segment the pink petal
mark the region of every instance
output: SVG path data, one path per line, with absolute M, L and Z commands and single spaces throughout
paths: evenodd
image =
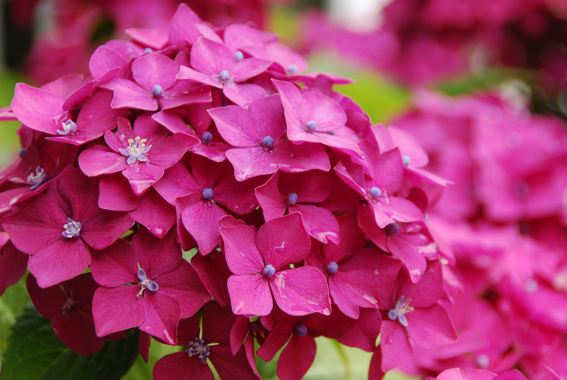
M 113 176 L 108 177 L 103 177 L 99 184 L 99 202 L 98 200 L 99 207 L 105 210 L 118 211 L 131 211 L 137 209 L 140 205 L 143 198 L 138 197 L 133 193 L 129 184 L 122 176 L 117 177 Z
M 71 239 L 61 238 L 30 257 L 28 264 L 28 268 L 36 278 L 40 287 L 45 288 L 73 278 L 82 273 L 88 266 L 90 262 L 90 256 L 87 249 L 81 239 Z M 65 261 L 65 265 L 60 264 Z
M 220 228 L 220 234 L 223 240 L 223 251 L 226 257 L 227 264 L 233 274 L 242 275 L 248 274 L 252 275 L 261 273 L 265 266 L 264 262 L 256 246 L 256 233 L 253 227 L 245 225 L 239 225 L 228 228 L 224 227 Z
M 159 103 L 162 110 L 164 110 L 192 104 L 210 103 L 212 99 L 210 87 L 187 81 L 177 81 L 170 89 L 166 90 L 158 100 Z
M 108 247 L 118 239 L 134 225 L 134 220 L 126 213 L 100 210 L 100 213 L 95 217 L 84 222 L 81 232 L 81 238 L 91 247 L 98 250 Z
M 172 345 L 177 344 L 177 327 L 180 317 L 180 307 L 177 300 L 164 294 L 159 291 L 153 292 L 144 291 L 144 302 L 145 318 L 143 322 L 139 327 L 141 331 L 161 339 Z
M 56 131 L 58 128 L 55 121 L 56 116 L 63 112 L 62 107 L 64 102 L 61 98 L 46 91 L 21 83 L 16 85 L 13 102 L 11 103 L 12 110 L 20 122 L 30 128 L 42 132 L 52 135 L 57 135 Z
M 140 288 L 139 286 L 122 286 L 110 289 L 102 287 L 96 290 L 93 300 L 92 309 L 97 336 L 102 337 L 117 332 L 140 326 L 145 318 L 144 302 L 143 298 L 136 298 Z
M 87 310 L 82 310 L 77 308 L 68 314 L 60 313 L 51 320 L 51 324 L 58 339 L 73 351 L 84 356 L 96 353 L 102 349 L 104 345 L 104 340 L 96 336 L 94 325 L 91 314 L 90 305 Z
M 311 205 L 296 204 L 296 205 L 290 207 L 290 213 L 296 211 L 301 213 L 303 220 L 303 224 L 310 236 L 326 244 L 328 240 L 340 245 L 339 226 L 336 217 L 328 210 L 324 208 Z
M 218 373 L 220 378 L 225 379 L 233 378 L 245 380 L 257 380 L 258 378 L 253 372 L 247 359 L 244 351 L 242 348 L 234 357 L 229 347 L 222 345 L 218 345 L 211 347 L 211 355 L 209 359 Z
M 201 23 L 201 20 L 198 15 L 191 10 L 192 9 L 185 4 L 180 4 L 170 23 L 168 33 L 170 45 L 175 45 L 181 48 L 187 47 L 187 44 L 195 44 L 198 37 L 202 34 L 195 28 L 195 24 Z
M 192 67 L 199 72 L 211 75 L 218 75 L 223 71 L 230 71 L 235 64 L 232 52 L 223 44 L 201 37 L 200 36 L 192 48 L 190 58 Z
M 213 78 L 210 74 L 197 71 L 185 66 L 181 66 L 179 73 L 176 77 L 176 79 L 181 80 L 187 80 L 193 82 L 201 83 L 209 86 L 221 89 L 223 88 L 223 84 L 219 81 Z
M 132 165 L 128 165 L 126 169 L 122 173 L 129 181 L 133 191 L 136 195 L 140 196 L 163 176 L 164 172 L 163 168 L 150 164 L 149 162 L 143 163 L 138 162 Z
M 282 352 L 278 360 L 277 372 L 278 376 L 281 380 L 298 380 L 302 379 L 309 369 L 314 361 L 316 353 L 317 346 L 314 338 L 309 335 L 306 335 L 301 337 L 296 334 L 294 334 Z
M 245 109 L 239 106 L 228 106 L 224 107 L 214 108 L 208 112 L 214 121 L 221 136 L 230 144 L 235 147 L 244 147 L 259 146 L 263 138 L 267 136 L 257 125 L 251 111 Z M 261 100 L 257 100 L 251 104 L 255 104 Z M 270 136 L 275 139 L 279 136 Z
M 304 113 L 304 123 L 311 120 L 315 121 L 317 125 L 316 131 L 321 132 L 329 132 L 340 128 L 346 124 L 347 119 L 343 109 L 336 101 L 318 92 L 307 92 L 303 94 Z M 304 128 L 302 124 L 301 126 L 302 130 Z
M 132 108 L 150 111 L 156 111 L 159 109 L 157 100 L 150 91 L 144 89 L 137 84 L 129 80 L 119 79 L 114 89 L 114 96 L 111 104 L 113 108 L 121 109 L 126 108 Z
M 351 347 L 355 347 L 368 352 L 373 352 L 376 347 L 376 340 L 380 332 L 382 321 L 380 311 L 376 309 L 360 309 L 360 315 L 357 321 L 350 327 L 346 333 L 341 336 L 338 340 L 340 343 Z
M 256 76 L 267 70 L 271 63 L 269 60 L 258 59 L 254 58 L 246 58 L 236 63 L 230 72 L 233 81 L 238 83 L 247 81 L 247 80 Z
M 148 278 L 155 279 L 177 268 L 182 261 L 182 252 L 173 230 L 160 240 L 144 229 L 142 229 L 137 232 L 132 241 L 132 246 L 136 253 L 137 260 L 141 268 L 145 270 Z
M 129 28 L 125 30 L 125 34 L 137 42 L 144 46 L 147 46 L 155 50 L 161 49 L 165 45 L 167 41 L 167 36 L 164 31 L 157 29 L 133 28 Z
M 254 191 L 259 204 L 261 206 L 264 217 L 267 222 L 280 217 L 284 216 L 287 209 L 287 205 L 285 200 L 280 193 L 278 186 L 280 175 L 279 173 L 275 173 L 264 185 L 257 187 Z
M 439 299 L 443 293 L 443 284 L 441 263 L 437 260 L 429 262 L 426 270 L 420 282 L 416 284 L 412 283 L 406 274 L 402 271 L 399 275 L 400 279 L 400 284 L 397 293 L 398 296 L 404 296 L 406 299 L 411 298 L 411 306 L 417 308 L 428 308 L 435 304 Z
M 277 272 L 270 280 L 270 286 L 277 304 L 281 310 L 290 315 L 301 316 L 316 313 L 320 313 L 326 315 L 330 315 L 331 311 L 331 305 L 328 292 L 328 287 L 324 276 L 318 269 L 311 267 L 301 267 L 299 268 Z
M 398 321 L 383 320 L 382 324 L 380 344 L 382 359 L 381 369 L 385 372 L 405 364 L 412 360 L 413 352 L 405 330 Z
M 189 172 L 182 163 L 178 163 L 167 170 L 164 175 L 153 187 L 168 203 L 174 205 L 176 198 L 188 195 L 188 194 L 195 193 L 200 194 L 202 190 L 197 184 Z
M 248 103 L 265 97 L 266 93 L 264 89 L 257 85 L 249 83 L 233 83 L 223 86 L 223 92 L 225 96 L 236 104 L 242 106 Z
M 29 256 L 17 250 L 12 243 L 7 243 L 0 248 L 0 297 L 8 287 L 15 284 L 22 278 L 26 271 Z
M 264 259 L 266 264 L 270 264 L 274 266 L 276 270 L 287 267 L 290 264 L 298 263 L 306 258 L 309 254 L 311 247 L 311 242 L 308 234 L 303 226 L 302 219 L 299 213 L 293 213 L 286 216 L 272 220 L 261 226 L 257 233 L 256 242 L 258 250 Z
M 211 252 L 210 254 L 205 256 L 201 255 L 195 255 L 191 260 L 191 264 L 199 274 L 199 276 L 210 294 L 221 307 L 226 307 L 230 302 L 230 298 L 228 293 L 227 282 L 231 274 L 224 257 L 221 253 L 215 252 Z
M 228 290 L 230 295 L 233 314 L 242 315 L 258 315 L 260 316 L 267 315 L 272 311 L 273 305 L 272 297 L 268 283 L 265 277 L 261 275 L 233 275 L 228 280 Z
M 141 197 L 141 203 L 136 209 L 130 212 L 130 216 L 137 222 L 144 226 L 155 236 L 161 238 L 174 226 L 176 218 L 175 208 L 170 205 L 157 194 L 156 191 L 151 188 Z
M 126 284 L 139 282 L 137 275 L 138 267 L 135 251 L 129 243 L 122 239 L 120 239 L 108 248 L 98 251 L 91 250 L 91 272 L 96 282 L 105 287 L 119 287 Z
M 131 66 L 133 79 L 135 80 L 138 85 L 147 91 L 151 92 L 155 85 L 159 85 L 163 90 L 166 90 L 173 86 L 176 80 L 175 78 L 179 71 L 180 66 L 176 62 L 162 54 L 156 53 L 149 53 L 133 61 Z
M 91 177 L 95 177 L 107 174 L 117 173 L 127 168 L 126 157 L 110 151 L 95 149 L 85 149 L 79 156 L 79 166 L 85 175 Z
M 408 322 L 407 331 L 412 340 L 419 346 L 429 349 L 433 349 L 457 342 L 457 335 L 451 319 L 444 308 L 439 305 L 433 305 L 432 307 L 424 309 L 417 308 L 405 315 Z
M 183 225 L 196 241 L 198 245 L 200 253 L 204 255 L 209 254 L 219 243 L 220 236 L 219 229 L 219 221 L 226 213 L 217 205 L 210 201 L 204 201 L 200 194 L 191 194 L 183 198 L 183 206 L 182 217 Z
M 155 365 L 153 371 L 153 378 L 156 380 L 169 380 L 174 379 L 185 380 L 189 380 L 193 378 L 197 378 L 201 380 L 215 380 L 215 377 L 208 365 L 202 363 L 198 356 L 190 357 L 185 351 L 175 353 L 162 357 Z
M 211 297 L 207 290 L 204 286 L 194 268 L 187 261 L 182 260 L 179 266 L 174 270 L 154 279 L 158 283 L 160 292 L 177 300 L 181 308 L 181 318 L 188 318 L 195 314 L 205 303 L 209 301 Z

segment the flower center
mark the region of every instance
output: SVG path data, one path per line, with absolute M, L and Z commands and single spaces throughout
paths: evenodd
M 195 337 L 194 341 L 189 343 L 189 347 L 185 351 L 189 357 L 197 356 L 201 360 L 203 364 L 206 364 L 208 356 L 210 355 L 210 349 L 205 343 L 204 345 L 204 340 Z
M 234 59 L 236 62 L 241 61 L 244 57 L 243 53 L 240 51 L 236 51 L 234 54 Z
M 64 231 L 62 232 L 62 236 L 69 239 L 74 238 L 79 238 L 82 226 L 81 222 L 76 222 L 70 218 L 67 218 L 67 223 L 63 225 Z
M 36 170 L 34 175 L 33 171 L 29 176 L 28 174 L 27 181 L 30 186 L 31 184 L 30 190 L 34 190 L 46 181 L 47 178 L 45 174 L 43 169 L 37 165 Z
M 152 53 L 153 51 L 153 49 L 149 48 L 145 48 L 144 51 L 144 53 Z
M 142 139 L 139 135 L 134 139 L 127 139 L 129 146 L 125 149 L 122 148 L 118 150 L 124 156 L 128 157 L 127 162 L 130 166 L 140 161 L 145 162 L 149 159 L 145 156 L 150 150 L 152 146 L 146 146 L 147 139 Z
M 155 84 L 152 89 L 152 93 L 154 97 L 159 98 L 163 93 L 163 88 L 159 85 Z
M 262 142 L 261 146 L 265 149 L 268 150 L 272 148 L 274 144 L 274 139 L 270 136 L 266 136 L 262 141 Z
M 302 325 L 297 325 L 294 330 L 297 335 L 301 337 L 306 335 L 307 334 L 307 330 L 306 326 Z
M 225 82 L 228 81 L 230 76 L 229 75 L 228 71 L 222 71 L 219 75 L 220 80 Z
M 152 292 L 156 292 L 157 291 L 159 287 L 157 283 L 153 281 L 148 278 L 146 272 L 141 268 L 139 268 L 138 271 L 137 276 L 140 281 L 141 289 L 137 296 L 137 299 L 141 297 L 145 289 L 147 289 Z
M 382 191 L 377 187 L 372 187 L 368 192 L 368 196 L 374 200 L 378 198 L 382 195 Z
M 332 275 L 338 272 L 339 266 L 336 262 L 332 261 L 327 266 L 327 273 Z
M 398 224 L 394 222 L 394 223 L 389 224 L 384 227 L 384 231 L 388 236 L 392 236 L 396 234 L 399 230 L 399 228 Z
M 74 310 L 75 304 L 75 300 L 70 296 L 69 295 L 64 305 L 61 309 L 63 314 L 66 315 L 70 313 Z
M 317 123 L 315 121 L 311 120 L 307 122 L 304 127 L 306 131 L 311 132 L 315 131 L 315 130 L 317 127 Z
M 24 157 L 27 150 L 26 148 L 21 148 L 19 152 L 19 157 L 22 158 Z
M 298 195 L 295 193 L 290 193 L 286 198 L 286 199 L 288 206 L 292 206 L 296 204 L 298 200 Z
M 531 189 L 529 184 L 523 181 L 518 181 L 514 186 L 513 190 L 515 195 L 519 198 L 525 198 L 529 196 L 530 192 Z
M 73 135 L 76 133 L 77 127 L 76 123 L 71 120 L 68 120 L 60 124 L 63 126 L 63 130 L 61 130 L 57 129 L 58 136 L 59 135 Z
M 287 73 L 290 75 L 294 75 L 297 74 L 298 70 L 298 66 L 295 64 L 291 64 L 287 69 Z
M 211 133 L 207 131 L 205 132 L 204 132 L 201 139 L 203 143 L 208 144 L 212 141 L 212 137 L 213 137 Z
M 415 309 L 409 306 L 411 299 L 404 300 L 404 296 L 401 296 L 397 302 L 395 308 L 390 310 L 388 313 L 389 318 L 392 320 L 398 319 L 401 325 L 406 327 L 408 324 L 407 318 L 405 316 L 406 313 Z
M 411 164 L 411 157 L 407 155 L 405 155 L 402 157 L 403 165 L 407 167 L 408 166 Z
M 212 199 L 214 194 L 212 189 L 208 188 L 206 188 L 202 190 L 202 199 L 206 200 L 210 200 Z
M 263 270 L 263 275 L 267 277 L 268 278 L 270 278 L 275 275 L 276 270 L 275 269 L 273 265 L 267 264 Z

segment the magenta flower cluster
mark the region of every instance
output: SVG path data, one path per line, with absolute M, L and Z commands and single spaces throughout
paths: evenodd
M 353 31 L 337 25 L 324 14 L 312 12 L 304 16 L 303 28 L 306 48 L 331 47 L 340 54 L 390 76 L 397 81 L 410 86 L 426 85 L 453 78 L 460 75 L 478 72 L 488 67 L 500 67 L 505 66 L 539 71 L 531 74 L 541 87 L 554 93 L 565 86 L 567 59 L 565 44 L 567 37 L 567 8 L 563 1 L 549 0 L 523 0 L 520 7 L 516 1 L 502 0 L 468 0 L 464 1 L 444 0 L 396 0 L 388 3 L 380 14 L 381 21 L 378 28 L 365 33 Z
M 447 309 L 453 321 L 459 338 L 458 342 L 433 350 L 412 344 L 413 360 L 402 369 L 408 373 L 427 377 L 446 370 L 438 379 L 479 379 L 510 378 L 524 379 L 522 374 L 507 371 L 519 368 L 527 378 L 555 380 L 567 376 L 567 217 L 567 124 L 559 118 L 529 113 L 529 101 L 508 85 L 501 90 L 454 98 L 427 91 L 419 91 L 414 94 L 413 110 L 398 118 L 390 131 L 406 135 L 410 133 L 420 141 L 431 159 L 427 167 L 433 172 L 454 181 L 429 216 L 430 226 L 439 240 L 453 248 L 457 263 L 456 267 L 445 266 L 446 289 L 455 304 Z
M 96 50 L 89 61 L 91 76 L 68 75 L 38 88 L 19 83 L 10 109 L 2 117 L 19 119 L 22 148 L 19 160 L 2 172 L 0 200 L 3 245 L 0 270 L 2 289 L 16 282 L 29 268 L 28 288 L 37 311 L 50 320 L 59 339 L 83 356 L 99 351 L 105 339 L 121 339 L 126 329 L 139 328 L 141 336 L 140 352 L 147 360 L 149 336 L 165 344 L 185 346 L 185 351 L 163 357 L 154 368 L 154 378 L 214 378 L 208 364 L 209 359 L 222 379 L 256 379 L 255 354 L 268 362 L 285 345 L 279 358 L 278 375 L 285 380 L 301 379 L 315 358 L 315 337 L 325 336 L 375 354 L 369 375 L 373 378 L 412 360 L 412 344 L 430 350 L 455 342 L 458 337 L 445 307 L 450 303 L 448 265 L 456 264 L 450 249 L 438 241 L 424 214 L 436 203 L 447 181 L 424 170 L 428 156 L 412 137 L 371 122 L 359 106 L 332 88 L 349 80 L 330 74 L 302 74 L 307 66 L 304 59 L 277 41 L 277 37 L 241 24 L 213 30 L 185 5 L 180 5 L 166 32 L 147 29 L 129 29 L 130 41 L 113 40 Z

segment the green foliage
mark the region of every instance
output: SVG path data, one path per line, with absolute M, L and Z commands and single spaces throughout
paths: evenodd
M 107 341 L 101 351 L 96 354 L 84 356 L 75 353 L 58 340 L 52 328 L 49 320 L 44 318 L 32 307 L 28 306 L 18 318 L 12 329 L 12 334 L 6 351 L 2 376 L 2 380 L 71 380 L 75 379 L 86 380 L 118 380 L 128 371 L 138 354 L 138 330 L 129 331 L 126 339 L 115 341 Z
M 0 299 L 0 363 L 3 359 L 3 355 L 8 345 L 8 339 L 11 332 L 11 327 L 16 321 L 17 316 L 23 312 L 24 308 L 30 301 L 30 299 L 25 286 L 25 276 L 21 281 L 7 289 Z
M 20 125 L 20 123 L 16 121 L 12 122 L 2 122 L 0 125 L 0 169 L 1 169 L 8 165 L 13 160 L 19 149 L 19 141 L 15 132 Z M 10 105 L 13 97 L 15 84 L 22 79 L 15 73 L 7 70 L 5 71 L 0 71 L 0 93 L 0 108 L 2 108 Z

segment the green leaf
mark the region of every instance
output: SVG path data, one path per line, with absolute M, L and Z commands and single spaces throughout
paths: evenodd
M 52 329 L 50 320 L 43 318 L 33 307 L 28 306 L 23 313 L 17 319 L 16 323 L 13 327 L 5 357 L 1 380 L 71 380 L 75 379 L 86 380 L 93 380 L 97 379 L 106 380 L 120 379 L 130 368 L 138 353 L 138 329 L 127 332 L 127 338 L 117 341 L 106 341 L 103 349 L 96 354 L 86 356 L 82 356 L 72 351 L 59 341 Z
M 26 289 L 25 280 L 25 275 L 18 283 L 6 289 L 5 293 L 0 298 L 0 361 L 2 360 L 4 351 L 6 350 L 8 343 L 8 339 L 11 333 L 11 327 L 16 321 L 17 316 L 23 312 L 24 308 L 30 301 L 30 299 Z

